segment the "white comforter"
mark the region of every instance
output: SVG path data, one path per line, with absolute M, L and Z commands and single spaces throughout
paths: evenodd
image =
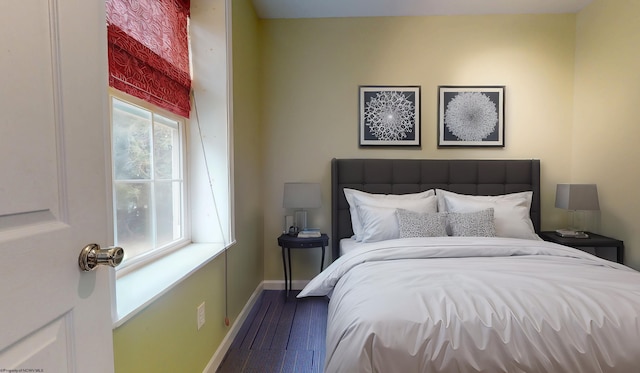
M 360 372 L 402 373 L 407 372 L 561 372 L 576 373 L 599 372 L 640 372 L 640 273 L 623 266 L 574 249 L 542 241 L 499 238 L 481 238 L 444 237 L 400 239 L 369 244 L 338 259 L 307 285 L 298 296 L 330 295 L 325 372 L 355 373 Z

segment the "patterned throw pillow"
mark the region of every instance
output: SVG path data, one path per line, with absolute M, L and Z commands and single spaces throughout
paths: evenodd
M 479 211 L 466 213 L 462 213 L 448 212 L 447 219 L 453 236 L 496 237 L 496 233 L 494 221 L 494 209 L 491 208 Z
M 398 221 L 399 231 L 399 238 L 418 237 L 440 237 L 447 236 L 446 229 L 446 213 L 421 213 L 397 208 L 396 213 Z

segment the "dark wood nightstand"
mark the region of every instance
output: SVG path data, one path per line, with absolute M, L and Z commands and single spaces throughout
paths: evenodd
M 624 245 L 623 241 L 589 232 L 586 233 L 590 236 L 587 238 L 577 238 L 561 237 L 556 234 L 555 231 L 544 231 L 539 233 L 539 235 L 543 240 L 560 244 L 582 250 L 590 253 L 602 258 L 618 262 L 622 264 L 624 257 Z M 613 255 L 612 250 L 615 250 L 615 255 Z
M 285 288 L 287 295 L 291 289 L 292 276 L 291 273 L 291 262 L 290 249 L 304 249 L 320 247 L 322 248 L 322 256 L 321 260 L 320 271 L 323 270 L 325 254 L 325 249 L 328 244 L 329 239 L 327 235 L 322 233 L 320 237 L 306 238 L 300 238 L 296 236 L 291 236 L 287 234 L 282 234 L 278 239 L 278 244 L 282 249 L 282 256 L 285 281 Z

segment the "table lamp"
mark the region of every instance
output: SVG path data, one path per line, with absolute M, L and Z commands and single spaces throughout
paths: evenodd
M 307 228 L 307 212 L 305 209 L 321 207 L 321 192 L 319 183 L 284 183 L 283 207 L 289 209 L 295 209 L 294 228 L 296 232 Z
M 569 228 L 556 230 L 557 234 L 563 237 L 588 238 L 588 234 L 583 231 L 582 227 L 576 227 L 574 214 L 578 211 L 599 210 L 599 204 L 596 184 L 557 184 L 555 207 L 569 210 L 571 215 Z

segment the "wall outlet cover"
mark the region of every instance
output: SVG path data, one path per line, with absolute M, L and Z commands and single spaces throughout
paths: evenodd
M 197 311 L 197 328 L 199 331 L 204 324 L 205 322 L 205 304 L 204 302 L 198 306 Z

